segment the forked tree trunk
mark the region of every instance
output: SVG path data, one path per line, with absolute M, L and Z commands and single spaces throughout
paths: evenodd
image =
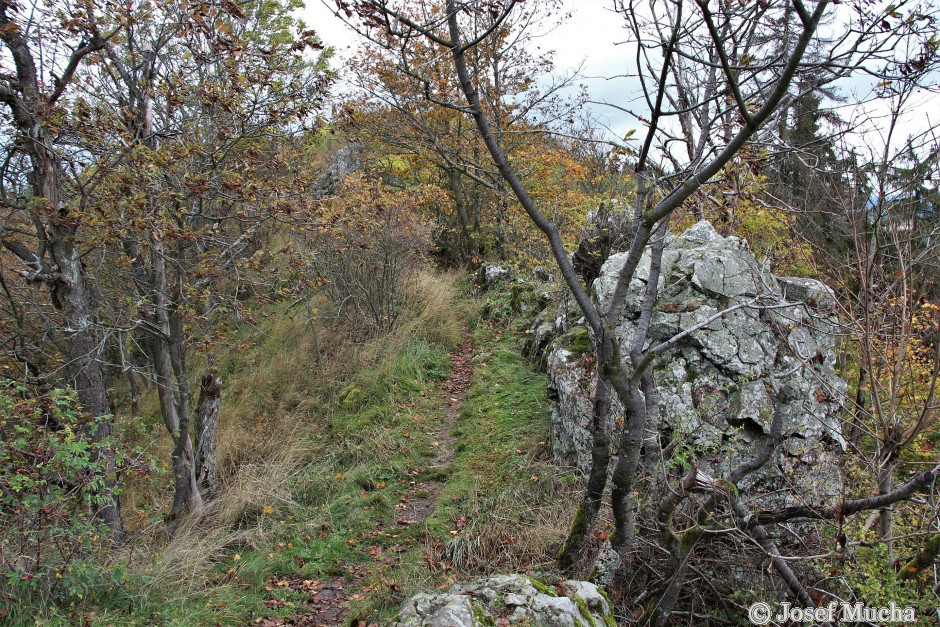
M 196 484 L 193 446 L 190 435 L 191 417 L 188 400 L 188 386 L 184 380 L 185 373 L 181 373 L 174 369 L 172 342 L 180 343 L 181 338 L 173 332 L 171 324 L 171 303 L 168 296 L 166 249 L 162 241 L 153 238 L 153 282 L 152 301 L 157 329 L 152 335 L 151 349 L 159 401 L 166 426 L 173 439 L 172 465 L 175 486 L 173 503 L 170 516 L 170 529 L 172 533 L 179 521 L 186 513 L 197 514 L 202 510 L 202 501 Z
M 562 276 L 584 316 L 587 325 L 599 340 L 597 362 L 600 371 L 608 373 L 608 381 L 625 407 L 628 428 L 621 434 L 612 500 L 616 526 L 612 545 L 621 556 L 633 540 L 634 514 L 630 498 L 636 483 L 636 471 L 648 417 L 656 411 L 654 399 L 648 408 L 641 392 L 656 391 L 651 377 L 643 377 L 655 354 L 646 352 L 645 343 L 658 283 L 651 264 L 648 292 L 626 364 L 620 360 L 620 343 L 609 335 L 620 320 L 624 301 L 644 250 L 657 228 L 664 234 L 668 218 L 705 182 L 717 175 L 779 107 L 828 4 L 820 1 L 812 13 L 801 12 L 803 27 L 775 82 L 767 87 L 765 100 L 754 113 L 742 110 L 745 125 L 726 139 L 726 145 L 708 161 L 696 165 L 684 174 L 684 180 L 652 207 L 647 207 L 645 192 L 646 160 L 660 115 L 665 83 L 660 91 L 650 124 L 651 128 L 634 169 L 639 179 L 634 230 L 629 252 L 618 275 L 609 310 L 602 314 L 594 304 L 575 272 L 557 229 L 537 207 L 500 146 L 480 99 L 480 93 L 470 73 L 465 56 L 481 40 L 464 41 L 458 19 L 462 6 L 454 0 L 445 0 L 448 40 L 436 28 L 415 27 L 427 38 L 449 49 L 461 90 L 480 135 L 498 171 L 532 222 L 545 236 Z M 566 545 L 559 556 L 562 566 L 569 567 L 592 530 L 595 487 L 589 480 L 589 487 Z M 680 33 L 677 27 L 664 51 L 667 68 Z M 515 3 L 508 3 L 498 19 L 506 17 Z M 662 351 L 668 349 L 670 342 L 660 345 Z M 603 435 L 594 445 L 605 443 Z M 713 34 L 716 45 L 722 44 Z
M 609 432 L 606 422 L 610 413 L 611 389 L 606 372 L 600 372 L 595 390 L 592 422 L 593 436 L 591 465 L 587 485 L 583 499 L 573 519 L 567 540 L 556 557 L 557 565 L 564 571 L 570 571 L 581 557 L 596 523 L 607 481 L 610 458 L 610 441 Z

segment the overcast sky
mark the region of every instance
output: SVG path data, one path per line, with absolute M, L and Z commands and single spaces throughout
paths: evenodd
M 615 45 L 625 38 L 626 31 L 622 27 L 622 18 L 612 10 L 610 0 L 565 0 L 565 8 L 572 14 L 563 23 L 540 38 L 539 45 L 544 50 L 555 50 L 556 69 L 563 71 L 575 69 L 583 63 L 582 71 L 584 78 L 579 82 L 588 86 L 592 99 L 598 101 L 608 100 L 623 105 L 624 80 L 611 80 L 603 78 L 626 72 L 623 62 L 628 55 L 624 45 Z M 350 71 L 343 62 L 355 47 L 358 36 L 335 15 L 329 0 L 329 7 L 320 0 L 306 0 L 308 6 L 300 14 L 309 27 L 315 29 L 326 44 L 336 47 L 338 57 L 334 64 L 342 73 Z M 619 136 L 623 136 L 629 129 L 639 125 L 622 114 L 608 108 L 593 106 L 592 114 Z
M 638 95 L 636 83 L 623 78 L 607 79 L 633 70 L 631 49 L 627 42 L 622 17 L 611 10 L 612 0 L 565 0 L 565 7 L 571 15 L 560 25 L 538 41 L 544 50 L 555 50 L 556 68 L 561 71 L 574 69 L 582 64 L 583 84 L 587 85 L 592 101 L 611 102 L 627 108 L 634 107 L 642 114 L 642 104 L 630 101 Z M 342 73 L 352 71 L 344 63 L 355 47 L 358 36 L 334 14 L 331 0 L 328 6 L 321 0 L 306 0 L 307 4 L 301 15 L 307 25 L 317 31 L 326 44 L 336 47 L 337 57 L 334 64 Z M 938 95 L 931 93 L 921 93 L 915 99 L 919 106 L 912 108 L 901 125 L 898 139 L 903 140 L 907 135 L 925 130 L 930 122 L 936 122 L 939 114 L 935 112 Z M 838 111 L 844 119 L 869 119 L 867 132 L 882 135 L 886 106 L 875 103 L 862 108 L 843 104 Z M 626 115 L 609 108 L 593 105 L 591 115 L 618 137 L 622 137 L 630 129 L 637 128 L 637 136 L 641 135 L 638 123 Z M 839 90 L 849 103 L 869 100 L 873 79 L 855 78 L 840 85 Z

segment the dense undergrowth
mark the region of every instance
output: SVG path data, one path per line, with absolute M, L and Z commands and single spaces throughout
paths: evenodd
M 534 373 L 520 355 L 519 339 L 497 293 L 484 310 L 459 275 L 424 272 L 406 314 L 392 331 L 365 343 L 349 340 L 335 320 L 316 317 L 316 310 L 273 304 L 230 331 L 228 343 L 213 356 L 225 385 L 219 449 L 222 494 L 201 518 L 167 539 L 162 514 L 170 497 L 164 470 L 127 478 L 122 497 L 130 538 L 125 548 L 96 556 L 103 566 L 88 574 L 80 595 L 64 591 L 55 598 L 24 598 L 7 609 L 3 620 L 10 624 L 175 625 L 240 624 L 301 611 L 299 594 L 271 583 L 282 577 L 345 580 L 352 588 L 349 616 L 387 621 L 406 597 L 478 573 L 550 569 L 553 549 L 563 536 L 574 493 L 571 479 L 549 464 L 549 423 L 543 376 Z M 468 336 L 474 347 L 474 377 L 453 429 L 453 460 L 445 470 L 428 467 L 447 395 L 440 384 L 450 374 L 448 352 Z M 424 523 L 398 530 L 389 528 L 397 505 L 416 481 L 440 481 L 443 485 L 433 513 Z M 137 408 L 143 427 L 123 430 L 119 436 L 161 460 L 169 447 L 152 389 L 143 396 Z M 128 407 L 127 393 L 118 389 L 118 402 Z

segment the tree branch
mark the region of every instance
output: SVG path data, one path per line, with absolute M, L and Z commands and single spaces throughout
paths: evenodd
M 864 511 L 876 509 L 881 509 L 908 498 L 935 482 L 939 466 L 930 471 L 917 474 L 909 481 L 894 491 L 883 495 L 849 501 L 845 501 L 839 505 L 832 507 L 819 505 L 815 506 L 796 506 L 776 510 L 762 511 L 752 515 L 746 522 L 748 526 L 752 526 L 784 522 L 795 519 L 824 519 L 829 520 L 838 519 Z

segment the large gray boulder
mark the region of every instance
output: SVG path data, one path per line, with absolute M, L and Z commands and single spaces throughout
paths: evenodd
M 700 222 L 678 237 L 670 237 L 663 254 L 658 300 L 650 329 L 650 342 L 655 345 L 702 323 L 719 312 L 737 304 L 754 302 L 689 334 L 657 360 L 653 367 L 660 398 L 659 422 L 650 426 L 649 437 L 680 441 L 682 455 L 713 476 L 726 476 L 729 468 L 754 453 L 770 430 L 775 401 L 783 412 L 783 441 L 776 461 L 746 479 L 742 488 L 757 487 L 757 493 L 774 494 L 762 504 L 778 506 L 814 496 L 835 496 L 841 484 L 836 462 L 845 445 L 839 422 L 846 385 L 835 373 L 835 303 L 832 291 L 815 279 L 775 277 L 756 260 L 743 239 L 720 236 L 708 222 Z M 552 398 L 553 449 L 556 461 L 587 471 L 590 465 L 591 429 L 591 398 L 595 374 L 588 331 L 576 325 L 562 330 L 549 346 L 545 358 Z M 649 276 L 650 251 L 645 252 L 626 297 L 624 316 L 614 330 L 624 347 L 630 346 Z M 593 283 L 593 297 L 605 311 L 627 254 L 612 254 Z M 774 396 L 772 389 L 785 389 L 788 393 Z
M 556 588 L 524 575 L 513 574 L 493 576 L 455 585 L 446 593 L 433 594 L 421 593 L 408 600 L 399 612 L 395 627 L 470 627 L 498 625 L 525 625 L 533 627 L 608 627 L 616 625 L 611 604 L 605 593 L 595 585 L 587 582 L 571 580 L 565 581 Z

